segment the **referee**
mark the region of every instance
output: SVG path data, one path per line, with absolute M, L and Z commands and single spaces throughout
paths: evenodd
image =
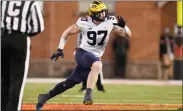
M 2 91 L 1 98 L 2 96 L 1 103 L 1 111 L 14 111 L 21 110 L 21 105 L 23 94 L 23 92 L 28 71 L 30 54 L 30 37 L 34 36 L 38 34 L 44 30 L 44 25 L 43 18 L 42 16 L 40 7 L 36 1 L 1 1 L 1 55 L 1 61 L 2 61 L 1 65 L 2 73 L 1 77 Z

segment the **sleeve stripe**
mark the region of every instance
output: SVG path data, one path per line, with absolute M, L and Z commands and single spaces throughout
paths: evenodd
M 39 30 L 40 31 L 42 32 L 44 29 L 44 25 L 43 18 L 40 7 L 37 3 L 35 6 L 36 10 L 37 13 L 36 13 L 38 21 L 40 21 L 37 23 L 40 23 Z
M 29 16 L 28 19 L 28 33 L 31 33 L 32 31 L 33 30 L 31 26 L 33 26 L 33 25 L 31 21 L 31 16 Z
M 35 32 L 40 32 L 40 25 L 41 27 L 39 17 L 38 15 L 36 6 L 34 6 L 35 16 L 36 14 L 37 26 L 37 31 Z
M 33 6 L 32 12 L 32 16 L 33 28 L 32 32 L 33 31 L 32 33 L 34 33 L 38 32 L 38 23 L 35 10 L 35 6 Z
M 26 26 L 27 22 L 26 16 L 27 18 L 27 16 L 29 12 L 29 8 L 26 7 L 30 7 L 30 5 L 31 1 L 25 1 L 27 2 L 23 1 L 22 4 L 22 9 L 21 7 L 22 11 L 21 14 L 22 18 L 24 18 L 26 19 L 22 19 L 20 23 L 21 25 L 21 31 L 23 32 L 27 32 L 28 28 L 26 27 L 27 25 Z
M 6 27 L 4 26 L 4 22 L 3 22 L 5 18 L 3 17 L 6 15 L 4 15 L 6 7 L 6 5 L 7 1 L 2 2 L 1 0 L 2 11 L 1 9 L 1 17 L 2 27 Z
M 6 27 L 7 27 L 6 15 L 4 15 L 5 14 L 6 14 L 8 10 L 7 6 L 8 7 L 10 1 L 4 1 L 3 3 L 4 9 L 5 7 L 4 14 L 3 13 L 4 16 L 2 21 L 5 28 Z
M 42 14 L 40 10 L 41 10 L 38 4 L 36 3 L 38 2 L 35 2 L 32 9 L 32 17 L 33 27 L 33 31 L 31 32 L 35 33 L 42 32 L 44 29 L 44 24 Z

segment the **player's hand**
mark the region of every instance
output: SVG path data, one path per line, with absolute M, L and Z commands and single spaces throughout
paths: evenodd
M 56 61 L 60 55 L 63 59 L 64 58 L 64 54 L 62 49 L 57 49 L 57 50 L 50 58 L 52 61 L 54 59 Z
M 119 23 L 114 23 L 112 24 L 117 25 L 123 28 L 124 28 L 126 23 L 122 16 L 117 16 L 118 22 Z

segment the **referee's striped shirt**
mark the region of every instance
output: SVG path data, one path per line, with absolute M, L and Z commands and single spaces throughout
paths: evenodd
M 44 24 L 42 15 L 41 10 L 39 4 L 35 1 L 1 1 L 1 28 L 4 28 L 5 30 L 12 31 L 18 31 L 23 33 L 27 33 L 29 36 L 33 36 L 36 35 L 44 30 Z

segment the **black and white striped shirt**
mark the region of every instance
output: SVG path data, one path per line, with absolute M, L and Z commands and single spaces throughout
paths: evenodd
M 19 31 L 23 33 L 27 33 L 29 36 L 33 36 L 36 35 L 44 30 L 44 24 L 42 15 L 41 10 L 39 4 L 35 1 L 1 1 L 1 28 L 4 28 L 5 30 L 12 31 Z

